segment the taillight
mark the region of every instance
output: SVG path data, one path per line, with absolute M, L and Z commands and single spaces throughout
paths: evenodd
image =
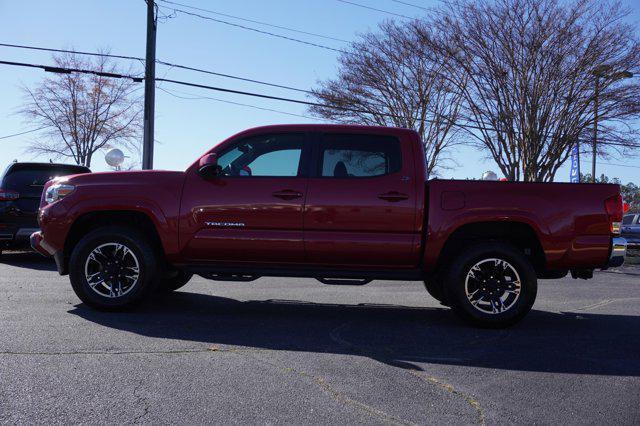
M 610 197 L 605 200 L 605 207 L 607 214 L 609 218 L 610 228 L 612 234 L 620 234 L 621 223 L 624 213 L 623 200 L 621 195 L 617 193 L 617 195 Z
M 19 193 L 15 191 L 5 190 L 0 188 L 0 201 L 8 201 L 15 200 L 19 198 Z

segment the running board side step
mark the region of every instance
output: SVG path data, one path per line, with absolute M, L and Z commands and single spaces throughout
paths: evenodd
M 249 282 L 257 280 L 261 276 L 257 275 L 244 274 L 224 273 L 209 273 L 205 274 L 198 274 L 203 278 L 216 281 L 226 281 L 245 282 Z
M 316 279 L 323 284 L 330 285 L 357 285 L 355 286 L 365 285 L 371 282 L 373 280 L 371 279 L 338 278 L 320 278 L 316 277 Z

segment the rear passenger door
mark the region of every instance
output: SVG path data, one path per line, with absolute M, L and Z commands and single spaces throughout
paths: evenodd
M 415 231 L 416 198 L 413 160 L 410 143 L 402 143 L 397 137 L 363 134 L 327 134 L 319 135 L 315 144 L 304 215 L 304 229 L 305 249 L 308 263 L 318 265 L 355 267 L 359 266 L 389 268 L 417 266 L 419 237 Z

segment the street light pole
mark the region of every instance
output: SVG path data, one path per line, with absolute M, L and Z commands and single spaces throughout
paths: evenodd
M 145 71 L 144 117 L 144 131 L 143 142 L 142 169 L 153 169 L 154 131 L 155 84 L 156 41 L 156 35 L 157 25 L 154 0 L 146 0 L 147 4 L 147 27 L 146 48 Z
M 596 67 L 593 72 L 595 79 L 594 106 L 594 112 L 593 135 L 592 147 L 593 151 L 592 156 L 592 183 L 596 183 L 596 168 L 597 148 L 598 126 L 598 118 L 599 120 L 598 111 L 599 102 L 600 82 L 600 78 L 606 78 L 611 80 L 611 82 L 634 77 L 632 73 L 626 70 L 607 75 L 607 71 L 611 70 L 612 66 L 603 64 Z

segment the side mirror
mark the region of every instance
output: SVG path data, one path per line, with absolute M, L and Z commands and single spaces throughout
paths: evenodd
M 200 158 L 199 163 L 198 170 L 198 174 L 205 178 L 211 178 L 217 176 L 219 173 L 219 167 L 217 163 L 217 155 L 214 153 L 208 154 Z

